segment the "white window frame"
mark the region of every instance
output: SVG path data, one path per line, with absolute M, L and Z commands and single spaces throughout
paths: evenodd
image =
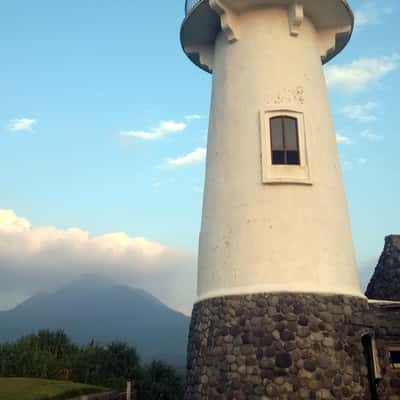
M 262 170 L 262 182 L 266 184 L 273 184 L 286 183 L 312 185 L 310 158 L 309 150 L 306 141 L 304 113 L 296 110 L 279 109 L 260 111 L 261 152 Z M 295 118 L 297 120 L 300 161 L 300 165 L 282 165 L 272 164 L 271 134 L 270 129 L 270 119 L 278 116 Z

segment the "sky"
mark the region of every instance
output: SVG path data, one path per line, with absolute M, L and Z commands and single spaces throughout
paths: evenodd
M 8 309 L 37 292 L 53 290 L 84 273 L 99 273 L 133 287 L 144 287 L 173 308 L 189 313 L 195 296 L 197 246 L 201 215 L 211 81 L 211 76 L 197 68 L 186 58 L 180 47 L 179 32 L 184 10 L 184 1 L 82 0 L 7 0 L 2 2 L 0 17 L 0 100 L 0 309 Z M 400 156 L 400 136 L 396 126 L 399 110 L 400 66 L 400 4 L 394 0 L 352 0 L 351 5 L 356 13 L 356 28 L 349 46 L 325 68 L 349 206 L 358 265 L 364 286 L 376 263 L 386 235 L 400 232 Z

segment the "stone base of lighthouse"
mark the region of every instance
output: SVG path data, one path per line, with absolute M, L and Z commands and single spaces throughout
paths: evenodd
M 354 297 L 301 294 L 254 294 L 252 295 L 222 297 L 199 302 L 194 307 L 189 337 L 186 400 L 255 400 L 342 399 L 363 400 L 370 399 L 367 362 L 364 354 L 361 337 L 367 333 L 361 321 L 368 307 L 366 300 Z

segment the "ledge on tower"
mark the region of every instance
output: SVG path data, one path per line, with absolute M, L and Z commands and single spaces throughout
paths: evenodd
M 207 72 L 212 72 L 214 43 L 219 32 L 226 29 L 230 30 L 229 23 L 219 13 L 214 4 L 218 4 L 218 8 L 225 7 L 237 15 L 254 7 L 267 6 L 283 7 L 289 9 L 294 4 L 301 4 L 304 10 L 304 15 L 312 21 L 319 34 L 321 53 L 321 62 L 325 64 L 337 55 L 348 43 L 352 35 L 354 24 L 354 14 L 346 0 L 326 0 L 322 1 L 308 0 L 232 0 L 187 0 L 185 8 L 186 15 L 181 28 L 181 43 L 184 51 L 192 62 Z

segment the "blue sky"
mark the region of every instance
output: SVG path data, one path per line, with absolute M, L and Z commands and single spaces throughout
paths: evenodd
M 195 259 L 200 221 L 211 76 L 196 68 L 185 57 L 179 44 L 179 29 L 183 17 L 184 1 L 80 0 L 59 1 L 43 0 L 3 1 L 0 17 L 0 47 L 2 55 L 0 81 L 2 104 L 0 111 L 0 210 L 13 210 L 15 220 L 29 222 L 30 227 L 53 227 L 55 232 L 64 232 L 71 227 L 90 232 L 91 237 L 101 237 L 112 232 L 124 232 L 128 238 L 143 238 L 152 243 L 162 243 L 165 248 L 178 249 L 190 259 L 186 283 L 195 277 Z M 400 138 L 396 124 L 399 112 L 400 66 L 399 26 L 400 6 L 397 1 L 353 0 L 351 4 L 356 13 L 357 25 L 350 45 L 328 65 L 326 69 L 358 260 L 360 268 L 371 268 L 382 248 L 385 234 L 400 232 L 398 205 L 400 198 Z M 172 284 L 160 294 L 157 288 L 148 288 L 178 309 L 187 310 L 195 286 L 188 283 L 185 296 L 181 291 L 174 296 L 167 292 L 175 290 Z M 11 282 L 8 287 L 0 287 L 0 309 L 34 292 Z

